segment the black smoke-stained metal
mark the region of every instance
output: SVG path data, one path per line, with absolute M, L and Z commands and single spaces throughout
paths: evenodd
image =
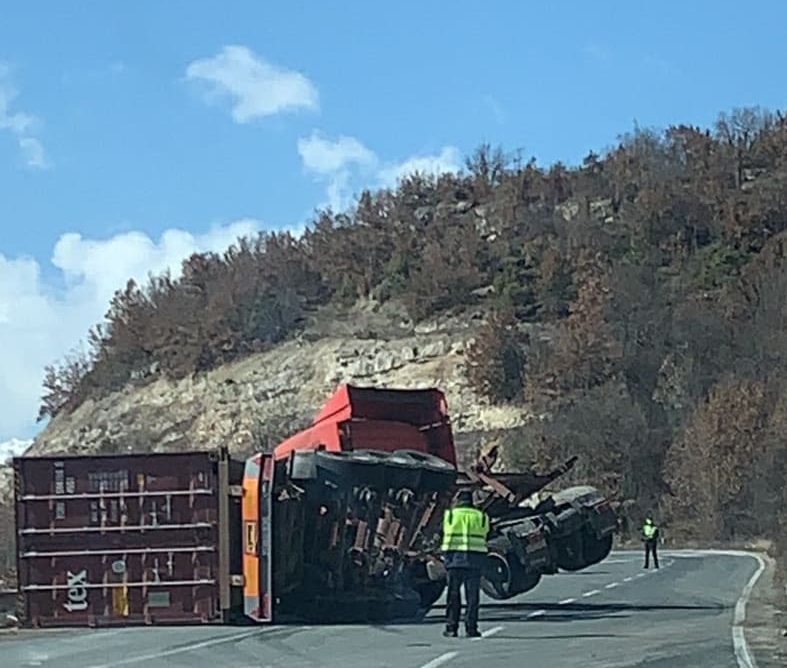
M 226 506 L 218 501 L 228 488 L 226 453 L 190 452 L 170 454 L 18 458 L 14 460 L 16 490 L 19 596 L 18 607 L 23 623 L 35 626 L 137 624 L 169 622 L 212 622 L 222 620 L 221 589 L 229 575 L 227 549 L 220 549 L 227 527 Z

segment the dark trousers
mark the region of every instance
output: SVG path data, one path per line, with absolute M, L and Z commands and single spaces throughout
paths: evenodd
M 649 568 L 649 560 L 651 553 L 653 556 L 654 564 L 655 568 L 659 568 L 658 554 L 657 549 L 657 539 L 645 540 L 645 568 Z
M 447 573 L 447 607 L 446 628 L 451 631 L 458 630 L 461 607 L 461 596 L 460 590 L 463 585 L 467 606 L 465 620 L 465 626 L 467 631 L 476 631 L 478 624 L 481 570 L 473 568 L 448 568 Z

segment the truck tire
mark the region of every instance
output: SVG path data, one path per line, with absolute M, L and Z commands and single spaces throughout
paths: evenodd
M 500 536 L 489 541 L 486 566 L 482 572 L 481 587 L 485 594 L 496 600 L 506 600 L 534 588 L 540 580 L 540 574 L 528 574 L 517 558 L 510 541 L 505 536 Z
M 366 485 L 372 487 L 380 487 L 384 479 L 384 468 L 381 464 L 379 458 L 372 456 L 369 452 L 359 451 L 350 451 L 330 452 L 322 450 L 315 452 L 315 462 L 319 473 L 343 485 Z
M 417 466 L 420 470 L 419 490 L 427 491 L 443 491 L 455 483 L 457 474 L 456 468 L 450 462 L 431 454 L 413 450 L 397 450 L 390 454 L 393 461 L 404 465 L 406 461 L 408 466 Z
M 437 602 L 444 592 L 447 582 L 443 568 L 443 577 L 432 579 L 430 576 L 427 565 L 424 561 L 420 560 L 410 564 L 407 570 L 408 583 L 410 587 L 418 593 L 420 601 L 420 608 L 419 616 L 425 615 L 433 605 Z
M 305 481 L 315 479 L 317 474 L 316 469 L 316 464 L 315 451 L 297 451 L 292 453 L 290 473 L 290 478 L 294 481 Z
M 586 530 L 583 535 L 583 549 L 585 558 L 588 566 L 599 563 L 605 559 L 610 554 L 613 544 L 613 537 L 611 534 L 600 539 Z
M 446 586 L 446 581 L 428 581 L 419 584 L 416 588 L 420 598 L 420 608 L 425 613 L 441 598 Z
M 571 534 L 560 538 L 557 543 L 557 564 L 560 569 L 571 572 L 578 571 L 587 566 L 584 555 L 584 550 L 583 531 L 576 531 Z
M 388 454 L 386 461 L 386 480 L 387 486 L 391 489 L 400 489 L 405 488 L 413 490 L 421 490 L 421 483 L 424 471 L 423 467 L 419 461 L 404 452 L 395 451 Z

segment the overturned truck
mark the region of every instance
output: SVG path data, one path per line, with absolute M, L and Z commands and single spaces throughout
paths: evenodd
M 593 487 L 571 487 L 528 506 L 529 497 L 572 469 L 573 459 L 550 473 L 493 473 L 496 451 L 483 455 L 466 471 L 457 471 L 454 443 L 444 395 L 438 390 L 396 390 L 361 388 L 342 385 L 321 410 L 310 427 L 285 440 L 270 454 L 260 453 L 247 462 L 244 477 L 244 521 L 248 532 L 267 537 L 268 554 L 255 542 L 245 556 L 245 615 L 261 621 L 271 619 L 275 599 L 277 612 L 316 619 L 409 617 L 428 610 L 442 594 L 446 579 L 440 553 L 442 516 L 459 488 L 472 488 L 491 521 L 489 553 L 481 584 L 487 596 L 505 600 L 534 588 L 543 575 L 584 568 L 603 560 L 610 552 L 618 518 L 610 502 Z
M 226 451 L 83 457 L 20 458 L 15 460 L 20 620 L 29 625 L 93 625 L 170 622 L 284 621 L 290 619 L 324 622 L 413 618 L 425 613 L 441 596 L 447 579 L 440 552 L 442 515 L 459 489 L 470 488 L 491 519 L 488 560 L 482 578 L 483 591 L 494 599 L 507 599 L 532 589 L 544 575 L 585 568 L 604 559 L 610 552 L 618 518 L 610 502 L 593 487 L 571 487 L 533 502 L 533 496 L 572 468 L 574 459 L 546 474 L 493 472 L 497 452 L 486 453 L 465 471 L 459 471 L 445 398 L 440 390 L 394 390 L 340 386 L 308 427 L 279 444 L 272 452 L 259 452 L 243 462 L 230 458 Z

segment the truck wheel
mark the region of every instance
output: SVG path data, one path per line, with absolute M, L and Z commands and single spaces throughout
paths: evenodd
M 485 566 L 482 572 L 481 587 L 485 594 L 496 600 L 506 600 L 531 589 L 537 585 L 540 580 L 540 574 L 529 574 L 521 564 L 515 554 L 509 540 L 504 537 L 498 537 L 489 541 L 487 558 Z
M 560 539 L 557 548 L 557 563 L 560 569 L 571 572 L 580 570 L 588 566 L 583 555 L 584 549 L 583 535 L 584 531 L 577 531 Z
M 394 489 L 408 488 L 414 490 L 420 490 L 424 469 L 418 461 L 404 453 L 395 451 L 390 453 L 386 460 L 386 483 L 389 488 Z
M 419 451 L 411 450 L 397 450 L 392 453 L 391 458 L 393 462 L 419 467 L 421 473 L 420 477 L 419 488 L 424 491 L 442 491 L 455 483 L 457 472 L 453 465 L 440 457 Z
M 583 547 L 584 553 L 588 566 L 601 562 L 609 555 L 612 549 L 613 541 L 613 536 L 610 535 L 600 539 L 586 531 L 583 536 Z
M 484 592 L 491 598 L 498 600 L 506 600 L 515 595 L 511 593 L 514 577 L 511 571 L 511 564 L 504 554 L 490 551 L 487 557 L 487 561 L 482 572 L 481 587 Z
M 429 610 L 439 599 L 445 589 L 446 581 L 445 577 L 437 579 L 431 579 L 426 561 L 421 560 L 410 563 L 407 569 L 407 578 L 408 586 L 418 593 L 420 600 L 420 615 L 426 614 Z
M 428 581 L 419 584 L 416 588 L 420 598 L 420 607 L 425 612 L 429 610 L 441 597 L 446 585 L 446 581 Z
M 372 487 L 379 487 L 383 481 L 384 473 L 384 468 L 377 457 L 371 456 L 368 452 L 360 451 L 343 451 L 337 452 L 315 451 L 315 462 L 318 469 L 324 474 L 342 484 L 351 485 L 363 484 Z
M 300 481 L 313 480 L 316 476 L 316 464 L 314 451 L 297 451 L 292 454 L 292 460 L 290 478 L 295 481 Z

